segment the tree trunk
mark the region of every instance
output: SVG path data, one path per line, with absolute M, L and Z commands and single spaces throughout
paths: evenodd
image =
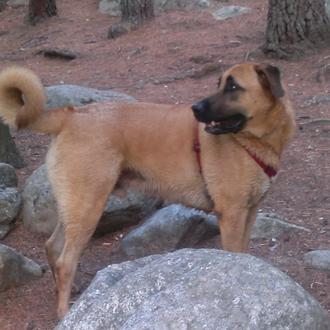
M 142 25 L 145 21 L 154 17 L 154 11 L 153 0 L 121 0 L 120 6 L 121 4 L 122 21 L 127 22 L 129 22 L 134 25 Z
M 266 53 L 270 53 L 278 57 L 284 58 L 304 53 L 304 49 L 330 45 L 330 21 L 326 12 L 324 0 L 269 0 L 268 16 L 266 32 L 266 42 L 262 49 Z
M 28 21 L 33 24 L 34 24 L 41 19 L 47 17 L 56 16 L 57 14 L 56 0 L 30 0 L 29 3 L 28 17 Z
M 9 127 L 0 122 L 0 162 L 7 163 L 15 167 L 16 168 L 20 168 L 24 166 L 24 164 L 23 160 L 19 154 L 13 139 L 10 134 Z
M 131 31 L 136 29 L 140 26 L 146 21 L 154 17 L 154 0 L 121 0 L 120 2 L 122 18 L 120 23 L 115 24 L 110 27 L 108 33 L 108 38 L 111 39 L 116 38 Z

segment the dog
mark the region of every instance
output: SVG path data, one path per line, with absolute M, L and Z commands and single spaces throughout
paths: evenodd
M 46 159 L 48 174 L 58 206 L 59 221 L 54 232 L 46 243 L 47 256 L 56 284 L 58 295 L 58 315 L 60 319 L 68 312 L 70 295 L 78 260 L 96 227 L 109 194 L 130 184 L 148 192 L 156 193 L 166 199 L 207 211 L 212 211 L 218 215 L 223 249 L 235 252 L 247 252 L 251 228 L 255 220 L 258 207 L 278 171 L 282 151 L 291 139 L 295 129 L 294 112 L 282 84 L 279 69 L 275 66 L 253 63 L 242 63 L 229 68 L 219 79 L 217 91 L 212 95 L 196 103 L 192 107 L 184 105 L 167 105 L 144 103 L 99 103 L 83 106 L 78 109 L 67 107 L 44 112 L 46 98 L 43 87 L 38 77 L 28 69 L 16 67 L 4 69 L 0 74 L 0 114 L 4 122 L 19 129 L 26 128 L 54 135 Z

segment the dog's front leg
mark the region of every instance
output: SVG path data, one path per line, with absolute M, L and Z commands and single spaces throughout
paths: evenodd
M 251 207 L 249 210 L 246 221 L 244 237 L 243 242 L 245 251 L 248 251 L 250 241 L 251 237 L 251 231 L 256 220 L 256 218 L 259 204 L 256 205 Z
M 233 205 L 229 207 L 219 209 L 215 208 L 216 213 L 219 214 L 219 224 L 221 235 L 221 240 L 223 249 L 228 251 L 235 252 L 246 252 L 247 250 L 246 238 L 247 220 L 249 212 L 247 208 L 244 208 L 237 205 Z

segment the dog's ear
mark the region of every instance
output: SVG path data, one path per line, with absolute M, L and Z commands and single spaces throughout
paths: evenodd
M 263 86 L 271 92 L 274 97 L 278 98 L 283 97 L 285 93 L 281 83 L 280 71 L 277 67 L 270 65 L 257 65 L 256 64 L 255 69 L 258 75 L 259 80 L 262 86 Z

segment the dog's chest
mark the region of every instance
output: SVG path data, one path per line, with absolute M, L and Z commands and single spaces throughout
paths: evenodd
M 253 206 L 251 205 L 255 205 L 258 203 L 263 199 L 264 199 L 273 181 L 273 179 L 271 179 L 263 177 L 259 177 L 257 180 L 252 183 L 248 200 L 248 205 Z

